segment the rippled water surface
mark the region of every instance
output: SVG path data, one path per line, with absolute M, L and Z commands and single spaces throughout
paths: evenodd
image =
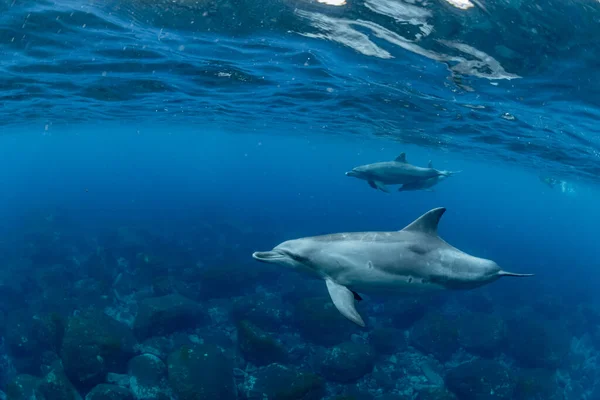
M 266 129 L 287 134 L 290 126 L 300 132 L 322 135 L 340 134 L 388 137 L 399 141 L 508 160 L 551 174 L 596 181 L 600 173 L 600 2 L 589 0 L 500 1 L 434 0 L 347 0 L 342 6 L 307 0 L 151 1 L 0 1 L 0 6 L 0 107 L 3 126 L 33 123 L 43 127 L 104 120 L 149 121 L 217 126 L 232 132 Z

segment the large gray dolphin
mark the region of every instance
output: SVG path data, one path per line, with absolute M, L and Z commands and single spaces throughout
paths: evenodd
M 438 223 L 446 208 L 435 208 L 424 214 L 400 231 L 384 232 L 362 232 L 340 233 L 285 241 L 270 251 L 253 253 L 253 258 L 262 262 L 277 264 L 305 273 L 315 278 L 324 280 L 333 303 L 342 315 L 360 326 L 366 325 L 355 308 L 355 300 L 362 300 L 357 292 L 368 293 L 413 293 L 458 289 L 467 290 L 488 284 L 504 276 L 525 277 L 533 274 L 517 274 L 504 271 L 493 261 L 473 256 L 461 251 L 445 242 L 437 233 Z
M 444 170 L 445 174 L 440 175 L 430 178 L 419 180 L 412 182 L 404 184 L 397 191 L 415 191 L 419 190 L 428 191 L 434 191 L 431 188 L 447 178 L 463 171 L 445 171 Z M 433 168 L 432 161 L 429 161 L 428 168 Z
M 395 160 L 391 161 L 380 162 L 359 166 L 346 173 L 347 176 L 355 177 L 367 181 L 371 187 L 389 193 L 389 191 L 385 185 L 408 184 L 416 181 L 423 180 L 449 174 L 449 171 L 440 171 L 433 168 L 427 168 L 415 166 L 407 162 L 405 153 L 401 153 Z

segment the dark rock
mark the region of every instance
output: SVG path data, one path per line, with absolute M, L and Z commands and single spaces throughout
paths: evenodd
M 563 398 L 555 379 L 554 373 L 545 369 L 522 369 L 519 373 L 518 379 L 514 394 L 514 400 L 558 400 Z M 594 400 L 597 397 L 587 397 Z
M 176 294 L 145 299 L 140 302 L 138 313 L 134 325 L 134 332 L 138 338 L 143 339 L 153 336 L 157 336 L 166 335 L 177 331 L 181 331 L 195 328 L 208 322 L 210 317 L 197 302 Z
M 417 396 L 415 400 L 458 400 L 456 396 L 451 392 L 444 388 L 426 388 L 419 391 Z
M 407 345 L 404 332 L 400 330 L 392 328 L 376 328 L 370 335 L 369 342 L 375 351 L 379 354 L 384 355 L 393 354 L 405 350 Z
M 208 345 L 195 345 L 191 346 L 184 346 L 172 352 L 168 359 L 168 377 L 171 387 L 180 400 L 214 399 L 225 400 L 236 400 L 236 394 L 232 363 L 216 346 Z
M 438 313 L 429 313 L 415 324 L 410 335 L 410 344 L 422 352 L 431 354 L 441 361 L 444 362 L 450 359 L 453 353 L 459 348 L 458 337 L 458 330 L 455 325 L 454 321 Z
M 371 376 L 377 387 L 387 391 L 395 389 L 397 382 L 404 376 L 404 371 L 400 368 L 393 364 L 377 364 L 371 374 Z
M 42 379 L 38 387 L 39 391 L 45 399 L 60 400 L 76 400 L 78 396 L 77 392 L 65 373 L 61 368 L 55 368 Z
M 278 297 L 272 296 L 251 296 L 245 297 L 240 300 L 235 302 L 231 313 L 233 318 L 236 322 L 244 319 L 249 321 L 263 329 L 270 331 L 279 331 L 283 325 L 288 325 L 291 321 L 291 313 L 287 313 L 285 303 Z
M 372 371 L 374 366 L 374 351 L 369 345 L 351 342 L 345 342 L 337 346 L 328 349 L 321 364 L 320 369 L 322 375 L 328 380 L 341 383 L 348 383 L 356 381 Z
M 287 359 L 285 349 L 270 335 L 263 331 L 259 328 L 246 320 L 242 320 L 237 324 L 238 336 L 238 345 L 241 353 L 246 360 L 258 366 L 261 366 L 276 362 L 283 362 Z
M 19 375 L 6 386 L 6 390 L 7 400 L 28 400 L 33 399 L 40 398 L 41 394 L 39 392 L 38 388 L 40 383 L 40 379 L 31 375 L 22 374 Z
M 116 385 L 108 384 L 99 384 L 90 391 L 85 398 L 85 400 L 132 400 L 134 399 L 129 389 L 121 387 Z
M 459 318 L 458 323 L 458 329 L 459 333 L 458 338 L 460 345 L 469 352 L 485 356 L 492 356 L 504 349 L 502 345 L 506 337 L 506 325 L 502 319 L 495 315 L 491 315 L 480 313 L 470 313 Z
M 147 339 L 140 345 L 140 350 L 144 353 L 152 354 L 160 358 L 164 361 L 166 361 L 169 354 L 174 348 L 172 342 L 168 338 L 159 336 L 155 336 Z
M 111 305 L 111 298 L 106 295 L 106 293 L 111 293 L 109 281 L 100 281 L 89 278 L 87 279 L 83 279 L 76 282 L 73 289 L 73 296 L 76 300 L 78 309 L 83 310 L 92 308 L 99 309 L 103 309 L 106 307 Z
M 484 359 L 480 359 L 462 364 L 448 372 L 445 379 L 447 387 L 460 399 L 469 400 L 488 400 L 513 399 L 513 393 L 517 382 L 516 377 L 511 370 L 494 361 Z
M 398 394 L 388 393 L 382 395 L 377 397 L 376 400 L 410 400 L 410 398 L 408 397 L 402 396 Z
M 392 319 L 395 327 L 401 329 L 408 329 L 425 315 L 426 310 L 426 306 L 429 300 L 421 297 L 407 297 L 405 298 L 400 298 L 388 301 L 385 303 L 386 307 L 385 307 Z
M 561 366 L 565 360 L 570 350 L 571 335 L 567 331 L 564 326 L 553 321 L 544 320 L 533 315 L 525 318 L 520 318 L 513 320 L 508 323 L 508 352 L 513 357 L 523 366 L 529 368 L 540 368 L 555 369 Z
M 128 368 L 130 377 L 130 388 L 134 398 L 138 400 L 165 399 L 170 398 L 167 396 L 168 388 L 167 367 L 160 358 L 150 354 L 143 354 L 130 359 Z
M 278 364 L 272 364 L 256 373 L 255 378 L 255 382 L 250 390 L 243 393 L 246 398 L 253 398 L 257 395 L 273 400 L 321 400 L 325 394 L 325 383 L 322 378 L 310 372 L 303 372 L 294 368 L 285 366 Z
M 18 371 L 22 373 L 41 374 L 40 366 L 43 362 L 43 354 L 49 351 L 58 352 L 60 348 L 64 333 L 64 319 L 57 313 L 43 315 L 42 317 L 24 317 L 24 315 L 32 315 L 26 311 L 22 311 L 12 315 L 8 322 L 10 327 L 7 331 L 6 341 L 10 355 L 11 355 Z
M 92 385 L 103 382 L 107 372 L 120 372 L 125 371 L 127 363 L 134 352 L 135 339 L 129 327 L 115 320 L 100 312 L 87 312 L 71 318 L 68 321 L 62 346 L 61 355 L 66 373 L 76 385 Z
M 322 297 L 304 299 L 295 305 L 294 319 L 294 323 L 304 338 L 316 344 L 324 346 L 330 346 L 335 345 L 350 339 L 351 334 L 360 332 L 360 328 L 341 315 L 332 303 L 330 298 Z

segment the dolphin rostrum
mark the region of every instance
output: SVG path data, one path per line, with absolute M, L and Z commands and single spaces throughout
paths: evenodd
M 488 284 L 504 276 L 526 277 L 534 274 L 519 274 L 504 271 L 493 261 L 469 255 L 450 245 L 438 236 L 437 230 L 439 221 L 446 209 L 442 207 L 430 210 L 401 230 L 389 232 L 360 232 L 340 233 L 285 241 L 269 251 L 252 253 L 253 258 L 262 262 L 277 264 L 308 274 L 315 278 L 324 280 L 333 303 L 341 314 L 353 322 L 364 327 L 365 323 L 355 308 L 355 300 L 361 300 L 359 293 L 418 293 L 445 290 L 467 290 Z
M 463 171 L 443 171 L 446 173 L 434 177 L 416 181 L 409 183 L 403 184 L 397 191 L 415 191 L 419 190 L 428 191 L 434 191 L 431 188 L 447 178 Z M 428 168 L 433 168 L 432 161 L 429 161 Z
M 346 173 L 346 175 L 360 179 L 366 180 L 372 188 L 388 193 L 390 192 L 385 185 L 408 184 L 418 181 L 436 177 L 442 175 L 446 175 L 450 173 L 449 171 L 440 171 L 430 167 L 427 168 L 415 166 L 407 162 L 405 153 L 401 153 L 395 160 L 391 161 L 380 162 L 359 166 Z

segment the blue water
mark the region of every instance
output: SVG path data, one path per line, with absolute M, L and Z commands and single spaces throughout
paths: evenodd
M 0 260 L 1 330 L 4 337 L 0 389 L 10 394 L 10 381 L 24 372 L 46 380 L 50 362 L 36 358 L 43 349 L 61 358 L 73 387 L 84 397 L 90 390 L 89 382 L 78 382 L 65 355 L 65 342 L 55 348 L 30 348 L 24 352 L 35 359 L 25 368 L 12 340 L 17 315 L 27 320 L 56 311 L 68 325 L 81 313 L 92 308 L 113 316 L 117 304 L 135 313 L 143 299 L 157 296 L 156 278 L 190 284 L 193 290 L 168 289 L 226 315 L 238 297 L 281 296 L 290 315 L 302 297 L 328 296 L 320 282 L 309 282 L 289 271 L 274 271 L 250 258 L 253 251 L 270 249 L 284 240 L 335 232 L 399 230 L 426 211 L 441 206 L 448 208 L 440 223 L 439 236 L 465 252 L 494 260 L 505 270 L 535 274 L 534 279 L 504 279 L 469 293 L 454 293 L 426 306 L 427 314 L 468 315 L 480 295 L 495 305 L 484 312 L 508 322 L 522 317 L 544 327 L 530 335 L 568 328 L 564 338 L 542 348 L 545 355 L 567 347 L 560 365 L 525 362 L 516 353 L 512 329 L 493 355 L 482 357 L 516 371 L 548 370 L 554 397 L 541 392 L 525 395 L 521 385 L 510 395 L 464 394 L 448 377 L 456 367 L 482 354 L 456 350 L 451 361 L 412 342 L 394 357 L 412 356 L 415 363 L 392 388 L 375 382 L 374 371 L 346 384 L 327 378 L 325 399 L 357 389 L 362 396 L 387 394 L 422 399 L 417 357 L 431 357 L 448 390 L 461 399 L 599 399 L 600 387 L 600 310 L 597 238 L 600 161 L 600 79 L 600 5 L 597 1 L 481 2 L 463 11 L 443 1 L 360 0 L 337 7 L 309 1 L 86 1 L 0 1 Z M 395 159 L 403 151 L 411 163 L 462 172 L 437 185 L 433 191 L 383 193 L 344 173 L 359 165 Z M 257 271 L 260 277 L 236 288 L 230 298 L 215 299 L 198 290 L 188 271 L 193 267 L 212 269 L 225 265 L 242 275 Z M 376 322 L 350 341 L 370 341 L 374 329 L 391 326 L 387 319 L 395 307 L 386 298 L 362 301 L 362 314 Z M 235 332 L 235 321 L 224 318 L 195 331 L 185 325 L 173 330 L 202 337 Z M 283 364 L 323 374 L 312 357 L 323 348 L 305 341 L 306 355 Z M 285 345 L 303 329 L 285 320 L 278 329 L 264 329 Z M 158 266 L 135 272 L 116 260 L 138 266 L 140 255 L 159 258 Z M 131 247 L 120 234 L 122 228 L 137 230 L 142 240 Z M 245 355 L 234 356 L 235 368 L 257 371 Z M 134 374 L 125 362 L 110 372 Z M 102 287 L 95 295 L 80 294 L 88 285 Z M 375 371 L 390 365 L 388 360 L 377 359 Z M 561 182 L 552 188 L 541 180 L 549 177 Z M 46 398 L 64 398 L 46 388 Z M 93 383 L 107 382 L 104 370 Z M 102 253 L 103 264 L 88 261 Z M 401 327 L 409 337 L 418 328 Z

